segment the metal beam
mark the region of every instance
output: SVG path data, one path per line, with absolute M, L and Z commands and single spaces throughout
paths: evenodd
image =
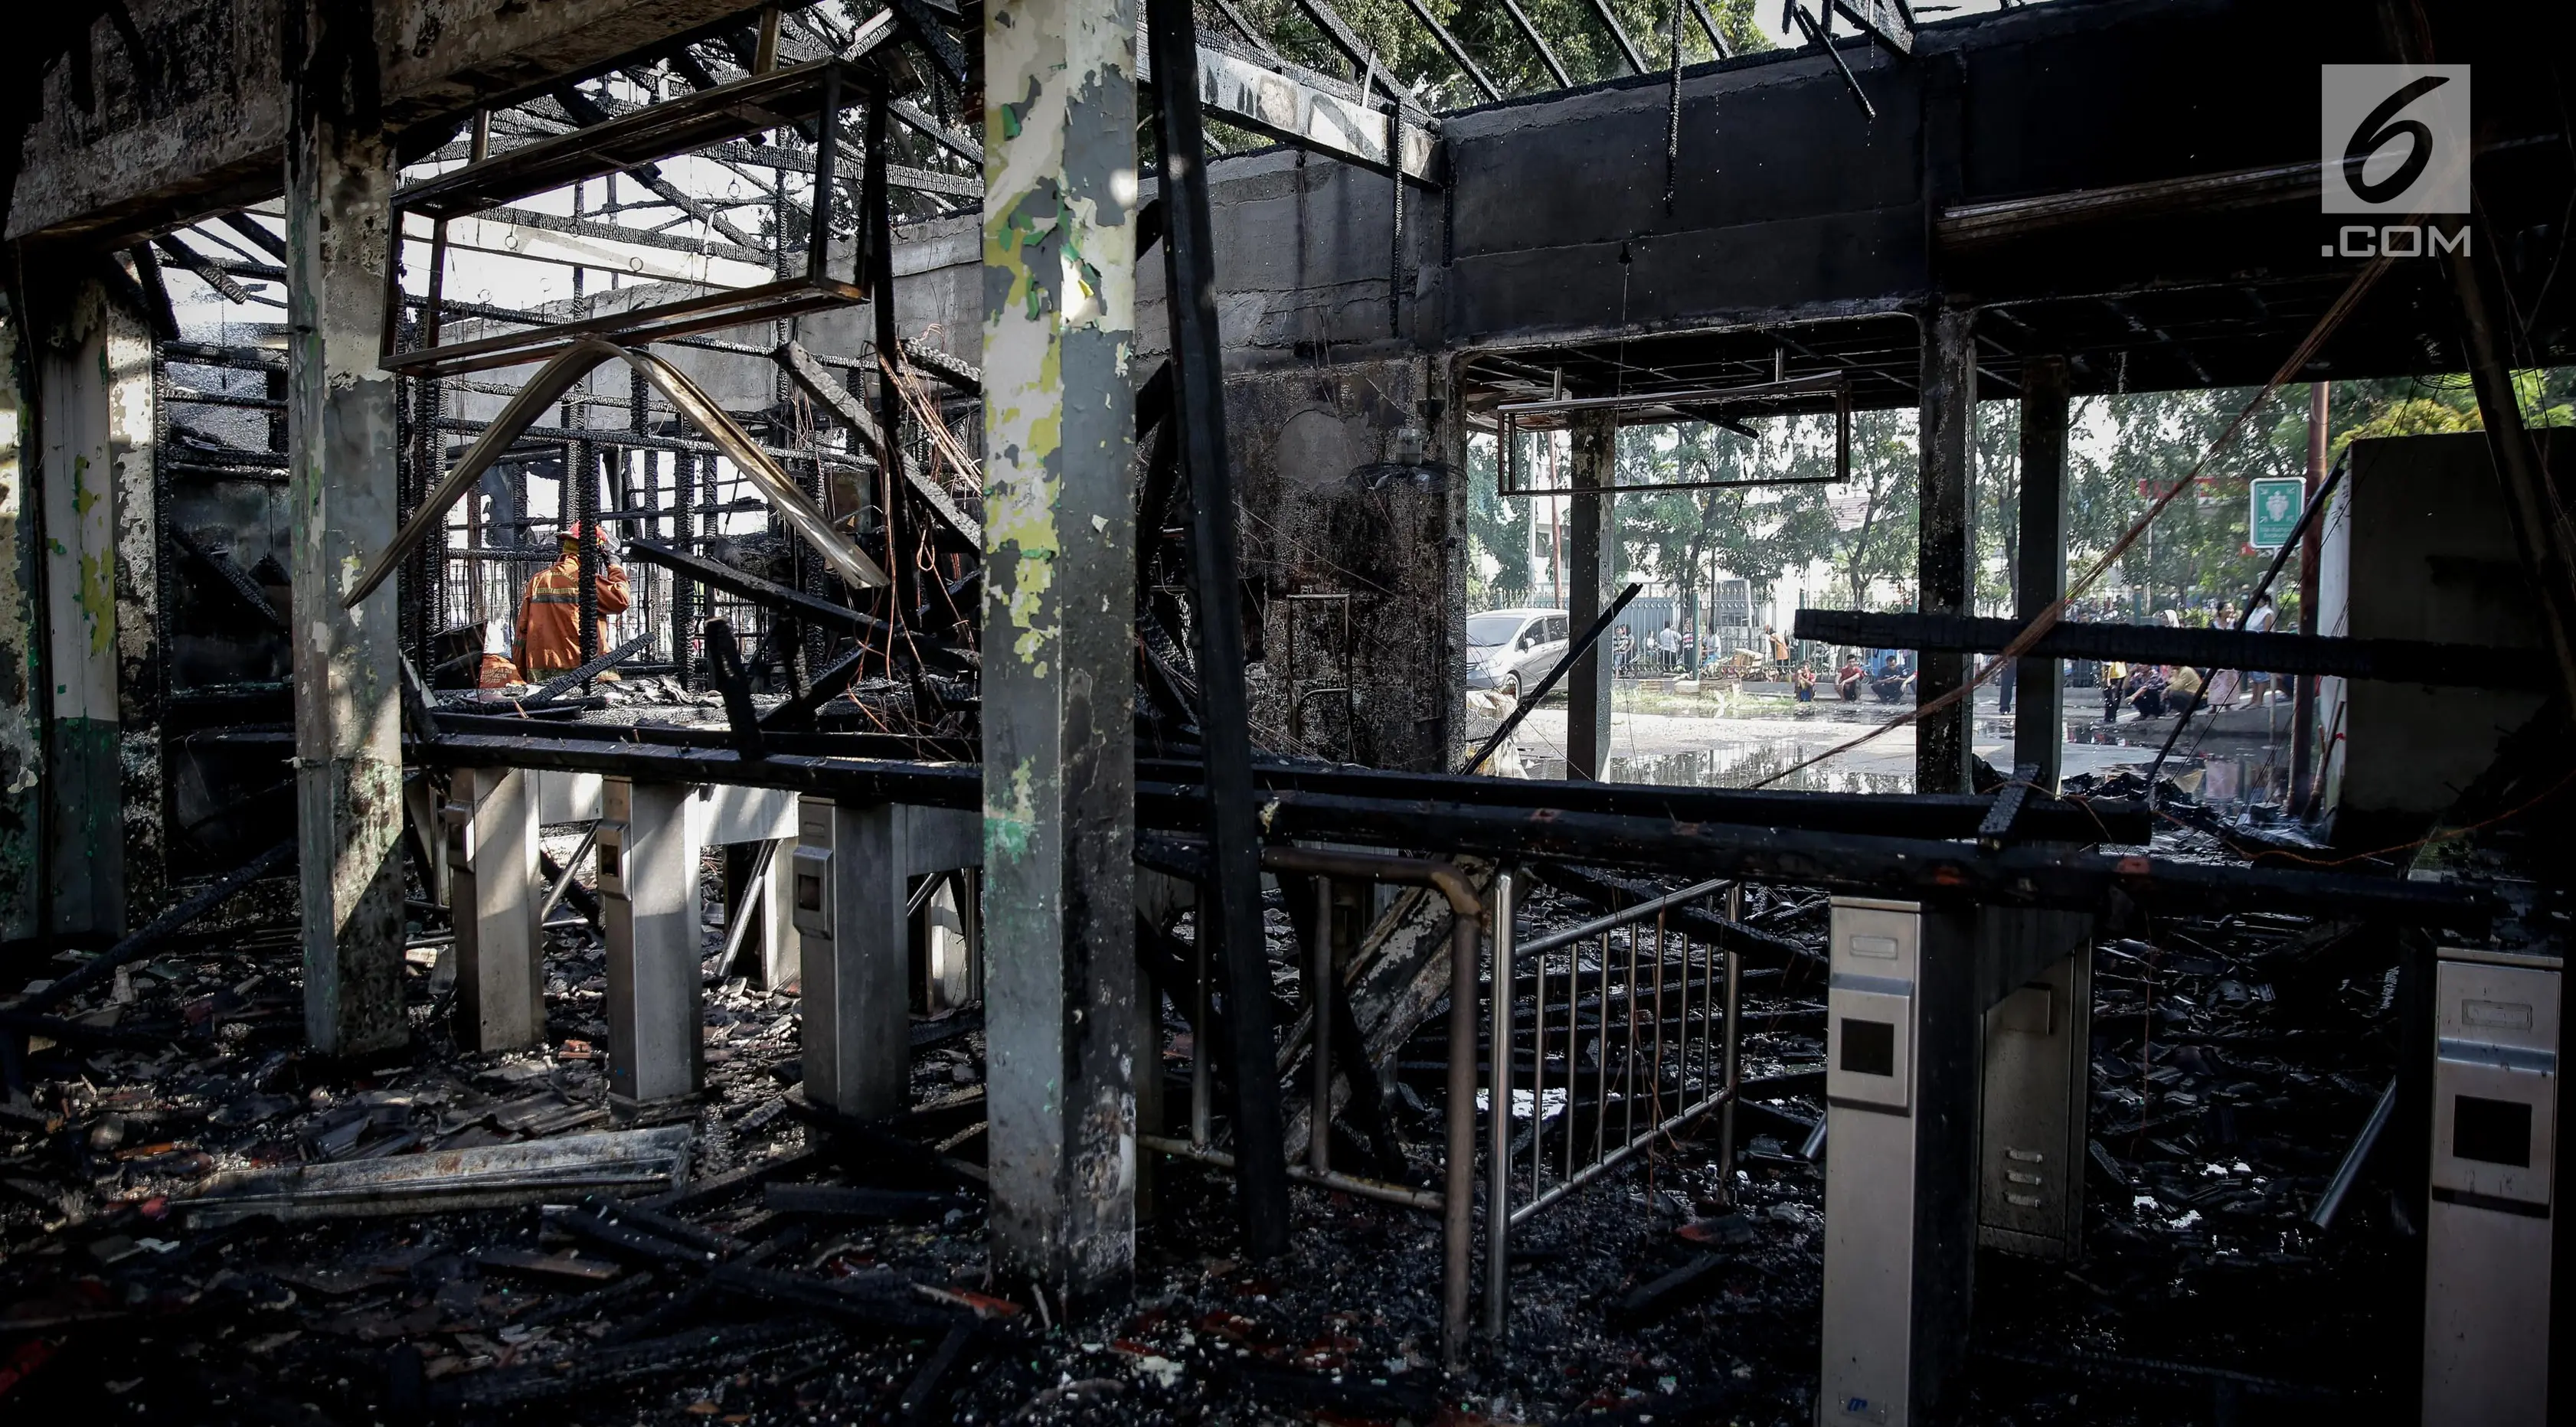
M 1423 0 L 1404 0 L 1407 6 L 1470 81 L 1491 101 L 1502 97 L 1499 90 L 1459 42 L 1429 9 Z
M 1419 186 L 1435 187 L 1436 122 L 1427 116 L 1411 117 L 1398 127 L 1390 114 L 1326 91 L 1244 57 L 1201 45 L 1196 51 L 1197 88 L 1202 112 L 1295 147 L 1385 174 L 1400 164 L 1405 177 Z M 1390 159 L 1390 129 L 1401 129 L 1400 150 Z M 1144 81 L 1154 83 L 1154 70 L 1145 68 Z
M 1970 513 L 1976 384 L 1973 309 L 1945 303 L 1923 321 L 1919 436 L 1920 458 L 1916 603 L 1927 614 L 1965 615 L 1970 607 L 1973 555 Z M 1923 716 L 1916 728 L 1916 790 L 1920 792 L 1967 792 L 1971 784 L 1971 700 Z M 1918 708 L 1964 686 L 1969 675 L 1965 655 L 1937 650 L 1920 660 L 1917 681 Z
M 839 423 L 857 433 L 874 451 L 882 469 L 888 465 L 900 470 L 906 486 L 954 533 L 975 548 L 982 549 L 983 532 L 981 523 L 959 509 L 943 490 L 923 477 L 901 450 L 887 440 L 885 430 L 865 406 L 798 343 L 791 340 L 778 347 L 772 357 L 811 398 L 825 407 Z
M 1641 75 L 1646 73 L 1646 61 L 1626 32 L 1606 0 L 1590 0 L 1591 7 L 1614 41 L 1631 73 Z
M 1912 19 L 1904 0 L 1830 0 L 1832 8 L 1850 19 L 1872 38 L 1900 56 L 1911 56 L 1914 40 Z
M 1214 964 L 1221 967 L 1231 1034 L 1233 1110 L 1245 1248 L 1256 1259 L 1276 1259 L 1288 1249 L 1286 1174 L 1270 1012 L 1269 965 L 1262 925 L 1257 811 L 1253 794 L 1234 488 L 1229 455 L 1205 142 L 1197 90 L 1166 87 L 1156 107 L 1166 229 L 1163 239 L 1178 442 L 1192 500 L 1190 543 L 1196 602 L 1194 614 L 1215 870 L 1196 932 Z M 1198 49 L 1190 0 L 1151 0 L 1150 49 L 1166 72 L 1177 72 Z
M 2498 908 L 2491 896 L 2464 885 L 2030 847 L 1982 848 L 1975 843 L 1536 808 L 1482 808 L 1462 804 L 1274 790 L 1263 801 L 1270 840 L 1317 839 L 1368 847 L 1457 851 L 1508 858 L 1543 857 L 1592 866 L 1716 876 L 1948 902 L 2099 910 L 2115 890 L 2161 912 L 2287 911 L 2466 929 L 2482 926 Z M 853 800 L 945 807 L 977 806 L 987 774 L 974 766 L 887 762 L 776 752 L 755 760 L 728 749 L 674 748 L 577 739 L 451 735 L 417 750 L 420 761 L 443 766 L 515 766 L 590 771 L 656 781 L 776 787 Z M 1133 784 L 1137 826 L 1176 832 L 1204 832 L 1210 814 L 1203 788 L 1146 780 Z
M 1294 0 L 1300 10 L 1352 64 L 1355 78 L 1362 84 L 1362 100 L 1366 101 L 1366 89 L 1372 82 L 1398 104 L 1404 103 L 1404 96 L 1394 88 L 1392 79 L 1379 64 L 1372 48 L 1359 38 L 1327 0 Z
M 1956 839 L 1976 836 L 1997 800 L 1977 794 L 1850 794 L 1703 788 L 1430 774 L 1264 763 L 1255 766 L 1255 779 L 1266 793 L 1301 792 L 1401 802 L 1451 803 L 1495 808 L 1552 809 L 1689 823 L 1732 823 L 1750 826 Z M 2014 826 L 2015 834 L 2031 841 L 2133 845 L 2146 843 L 2151 825 L 2142 802 L 2043 798 L 2027 799 Z M 1140 765 L 1140 777 L 1183 786 L 1195 785 L 1203 775 L 1195 765 L 1154 761 Z
M 1517 0 L 1501 0 L 1503 8 L 1536 52 L 1559 88 L 1571 88 L 1573 80 L 1548 40 L 1528 17 Z
M 2032 647 L 2033 658 L 2078 658 L 2382 680 L 2450 687 L 2545 689 L 2555 686 L 2558 674 L 2539 650 L 2381 639 L 2364 639 L 2139 625 L 2060 622 Z M 1796 613 L 1793 629 L 1797 638 L 1863 647 L 1965 652 L 1999 652 L 2022 630 L 2021 620 L 2004 618 L 1802 609 Z
M 694 581 L 730 593 L 796 619 L 857 638 L 875 640 L 882 649 L 892 637 L 891 627 L 881 619 L 659 542 L 640 539 L 630 541 L 625 548 L 627 558 L 661 566 Z M 973 654 L 937 637 L 915 632 L 903 642 L 916 647 L 950 670 L 972 668 Z

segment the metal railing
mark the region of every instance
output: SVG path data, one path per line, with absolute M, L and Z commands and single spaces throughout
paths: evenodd
M 1316 877 L 1322 892 L 1308 984 L 1318 993 L 1312 1027 L 1310 1075 L 1314 1098 L 1306 1163 L 1287 1166 L 1291 1180 L 1441 1214 L 1443 1225 L 1442 1357 L 1446 1368 L 1463 1368 L 1470 1318 L 1476 1121 L 1478 979 L 1485 906 L 1463 869 L 1448 861 L 1292 847 L 1269 847 L 1262 853 L 1265 870 Z M 1453 912 L 1443 1187 L 1438 1193 L 1332 1170 L 1329 1153 L 1333 1042 L 1327 997 L 1335 972 L 1330 931 L 1332 888 L 1336 881 L 1419 886 L 1445 897 Z M 1235 1157 L 1214 1147 L 1210 1139 L 1211 1081 L 1205 1034 L 1210 970 L 1203 945 L 1197 957 L 1190 1139 L 1140 1133 L 1142 1147 L 1232 1170 Z
M 1655 1139 L 1713 1111 L 1722 1111 L 1720 1165 L 1732 1181 L 1733 1103 L 1739 1087 L 1740 958 L 1673 926 L 1675 911 L 1720 896 L 1732 921 L 1742 895 L 1736 882 L 1707 882 L 1515 947 L 1515 876 L 1498 872 L 1489 897 L 1480 897 L 1462 868 L 1448 861 L 1273 846 L 1262 853 L 1266 870 L 1317 878 L 1319 901 L 1308 969 L 1310 1118 L 1305 1160 L 1286 1167 L 1292 1180 L 1441 1214 L 1443 1225 L 1443 1362 L 1463 1367 L 1470 1315 L 1479 1069 L 1478 1016 L 1490 1016 L 1490 1048 L 1485 1057 L 1486 1333 L 1500 1341 L 1504 1327 L 1510 1230 L 1639 1154 Z M 1334 1021 L 1325 998 L 1337 977 L 1330 930 L 1335 881 L 1422 886 L 1447 898 L 1453 915 L 1447 1036 L 1444 1179 L 1438 1193 L 1343 1173 L 1330 1165 Z M 1142 1147 L 1231 1170 L 1236 1158 L 1211 1142 L 1212 1080 L 1204 1035 L 1210 967 L 1202 950 L 1196 972 L 1189 1138 L 1140 1134 Z M 1526 1048 L 1532 1070 L 1530 1089 L 1516 1094 L 1514 1062 Z M 1490 958 L 1479 955 L 1486 928 L 1493 932 Z M 1551 1053 L 1562 1067 L 1551 1086 Z
M 1708 881 L 1515 947 L 1513 877 L 1497 877 L 1494 892 L 1488 1134 L 1486 1332 L 1499 1341 L 1505 1332 L 1509 1231 L 1645 1150 L 1653 1140 L 1715 1110 L 1723 1111 L 1719 1163 L 1723 1182 L 1732 1185 L 1734 1103 L 1740 1083 L 1740 958 L 1673 926 L 1675 911 L 1722 894 L 1728 921 L 1736 920 L 1741 885 L 1723 880 Z M 1515 1063 L 1526 1044 L 1531 1072 L 1528 1091 L 1514 1089 Z M 1526 1038 L 1522 1018 L 1524 979 L 1528 984 Z

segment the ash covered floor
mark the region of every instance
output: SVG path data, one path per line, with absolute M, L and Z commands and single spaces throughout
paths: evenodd
M 797 1096 L 794 1002 L 708 973 L 708 1096 L 693 1120 L 687 1186 L 629 1202 L 563 1190 L 511 1208 L 313 1221 L 194 1224 L 186 1200 L 252 1165 L 398 1163 L 423 1152 L 613 1133 L 599 1052 L 603 952 L 586 931 L 556 933 L 547 1051 L 475 1058 L 447 1053 L 428 966 L 412 968 L 417 1052 L 396 1064 L 349 1068 L 302 1053 L 289 939 L 253 926 L 195 938 L 69 1010 L 97 1034 L 31 1056 L 32 1096 L 0 1114 L 0 1407 L 19 1420 L 378 1422 L 1806 1422 L 1816 1369 L 1823 1167 L 1800 1155 L 1819 1101 L 1788 1093 L 1739 1110 L 1739 1173 L 1725 1184 L 1711 1118 L 1544 1213 L 1514 1236 L 1510 1342 L 1452 1380 L 1438 1370 L 1439 1239 L 1431 1214 L 1297 1187 L 1293 1253 L 1274 1265 L 1239 1260 L 1228 1181 L 1194 1164 L 1156 1165 L 1133 1301 L 1086 1313 L 987 1272 L 979 1190 L 982 1038 L 975 1009 L 915 1025 L 914 1112 L 831 1140 Z M 2392 1072 L 2396 942 L 2369 927 L 2252 916 L 2143 923 L 2099 945 L 2084 1257 L 2066 1266 L 1981 1253 L 1968 1420 L 2043 1423 L 2354 1421 L 2384 1416 L 2417 1337 L 2405 1267 L 2414 1227 L 2386 1186 L 2366 1175 L 2330 1231 L 2306 1218 Z M 1794 958 L 1777 977 L 1747 980 L 1745 1077 L 1756 1087 L 1809 1088 L 1822 1056 L 1821 976 Z M 1436 1077 L 1428 1056 L 1399 1056 L 1394 1128 L 1420 1184 L 1437 1177 Z M 1826 899 L 1777 888 L 1749 898 L 1748 924 L 1820 949 Z M 1168 1113 L 1185 1116 L 1185 1027 L 1166 1017 Z M 1543 893 L 1525 907 L 1531 933 L 1592 915 L 1580 901 Z M 1272 912 L 1281 987 L 1295 985 L 1286 917 Z M 2177 829 L 2158 840 L 2168 856 L 2208 850 L 2205 835 Z

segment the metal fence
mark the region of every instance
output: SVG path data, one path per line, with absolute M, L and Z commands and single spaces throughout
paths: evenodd
M 1474 1179 L 1477 975 L 1485 909 L 1460 866 L 1441 860 L 1275 846 L 1263 849 L 1265 870 L 1314 877 L 1323 897 L 1307 985 L 1317 993 L 1334 977 L 1329 926 L 1334 881 L 1423 887 L 1449 901 L 1453 918 L 1443 1188 L 1434 1192 L 1343 1173 L 1330 1167 L 1330 1088 L 1334 1069 L 1331 1018 L 1318 999 L 1312 1026 L 1310 1079 L 1315 1091 L 1307 1162 L 1286 1167 L 1292 1180 L 1441 1214 L 1443 1225 L 1442 1362 L 1452 1370 L 1463 1366 L 1471 1310 L 1472 1216 Z M 1196 974 L 1190 1139 L 1139 1134 L 1142 1147 L 1232 1170 L 1235 1157 L 1214 1147 L 1210 1138 L 1211 1082 L 1205 1032 L 1211 971 L 1201 939 Z
M 1722 1114 L 1720 1164 L 1732 1179 L 1733 1103 L 1739 1088 L 1740 959 L 1689 933 L 1682 911 L 1717 900 L 1731 922 L 1740 908 L 1739 883 L 1707 882 L 1515 947 L 1516 875 L 1499 871 L 1481 899 L 1457 863 L 1274 845 L 1263 852 L 1266 869 L 1314 877 L 1320 898 L 1308 969 L 1311 1116 L 1306 1161 L 1287 1166 L 1291 1179 L 1440 1214 L 1443 1222 L 1443 1359 L 1453 1368 L 1463 1363 L 1471 1300 L 1472 1216 L 1479 1113 L 1485 1135 L 1486 1333 L 1503 1338 L 1510 1231 L 1645 1150 L 1655 1139 L 1715 1110 Z M 1329 929 L 1335 881 L 1423 886 L 1448 899 L 1452 910 L 1443 1186 L 1437 1192 L 1355 1176 L 1331 1168 L 1329 1148 L 1335 1049 L 1322 990 L 1336 976 Z M 1202 950 L 1196 968 L 1189 1138 L 1140 1133 L 1142 1147 L 1232 1170 L 1236 1160 L 1211 1140 L 1212 1085 L 1205 1035 L 1210 967 Z M 1477 1091 L 1479 1015 L 1491 1026 L 1482 1101 Z M 1531 1072 L 1527 1091 L 1514 1089 L 1524 1052 Z
M 1506 1276 L 1510 1231 L 1645 1150 L 1654 1139 L 1715 1110 L 1722 1111 L 1719 1163 L 1728 1183 L 1733 1177 L 1733 1105 L 1740 1082 L 1740 966 L 1738 953 L 1722 951 L 1675 925 L 1681 910 L 1722 897 L 1726 919 L 1733 921 L 1742 896 L 1738 883 L 1711 880 L 1515 947 L 1513 879 L 1497 878 L 1492 910 L 1488 1140 L 1486 1330 L 1499 1340 L 1507 1309 Z M 1526 1048 L 1530 1073 L 1528 1090 L 1516 1089 L 1516 1070 Z

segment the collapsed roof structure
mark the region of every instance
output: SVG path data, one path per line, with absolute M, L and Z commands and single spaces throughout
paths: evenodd
M 1615 1295 L 1621 1333 L 1708 1292 L 1769 1203 L 1802 1329 L 1689 1385 L 1674 1412 L 1899 1424 L 1994 1401 L 2000 1312 L 1970 1298 L 1979 1254 L 2075 1259 L 2091 1202 L 2154 1197 L 2158 958 L 2185 946 L 2341 987 L 2386 968 L 2389 992 L 2341 1034 L 2387 1051 L 2389 1089 L 2303 1222 L 2323 1237 L 2375 1153 L 2407 1240 L 2396 1363 L 2323 1386 L 2094 1355 L 2074 1370 L 2380 1405 L 2428 1421 L 2541 1421 L 2553 1402 L 2556 1118 L 2564 724 L 2576 687 L 2576 550 L 2528 374 L 2576 364 L 2565 256 L 2576 159 L 2558 67 L 2567 21 L 2408 1 L 2054 0 L 1941 19 L 1902 0 L 1792 0 L 1778 47 L 1747 4 L 1626 0 L 822 0 L 104 0 L 28 18 L 0 116 L 0 234 L 10 246 L 0 418 L 0 1045 L 14 1166 L 64 1159 L 8 1232 L 32 1304 L 66 1235 L 130 1278 L 168 1215 L 201 1244 L 271 1243 L 338 1216 L 406 1237 L 409 1300 L 306 1366 L 369 1364 L 317 1408 L 257 1368 L 216 1385 L 263 1412 L 639 1411 L 674 1379 L 732 1380 L 768 1411 L 1182 1414 L 1210 1391 L 1364 1417 L 1562 1406 L 1525 1380 L 1543 1346 L 1515 1239 L 1690 1162 L 1692 1257 Z M 1622 429 L 1814 421 L 1830 473 L 1645 488 L 1845 481 L 1857 419 L 1915 414 L 1910 609 L 1798 611 L 1786 642 L 1915 651 L 1905 793 L 1673 786 L 1612 776 Z M 2330 477 L 2324 435 L 2263 594 L 2298 553 L 2301 630 L 2159 628 L 2070 618 L 2077 598 L 2195 482 L 2154 490 L 2108 554 L 2069 574 L 2068 479 L 2079 399 L 2243 389 L 2201 471 L 2290 386 L 2465 374 L 2483 435 L 2364 444 Z M 2288 814 L 2332 808 L 2322 843 L 2223 823 L 2158 780 L 2193 710 L 2120 787 L 2068 776 L 2067 661 L 2265 672 L 2299 688 Z M 1468 507 L 1486 462 L 1496 499 L 1560 499 L 1567 596 L 1546 678 L 1470 701 Z M 1251 1274 L 1329 1272 L 1327 1347 L 1209 1352 L 1131 1300 L 1157 1263 L 1219 1245 Z M 2019 421 L 2008 615 L 1975 601 L 1978 411 Z M 24 1388 L 85 1397 L 81 1317 L 45 1306 L 0 1323 L 66 1361 Z M 1492 777 L 1492 758 L 1563 687 L 1562 779 Z M 907 1254 L 844 1237 L 795 1270 L 814 1223 L 938 1222 Z M 2140 1103 L 2116 1102 L 2091 1067 L 2134 1013 Z M 1377 1274 L 1338 1219 L 1354 1201 L 1401 1217 Z M 143 1168 L 108 1169 L 128 1117 L 182 1123 Z M 574 605 L 560 668 L 533 648 L 523 599 Z M 2336 138 L 2335 74 L 2390 82 Z M 1040 1383 L 1097 1332 L 1127 1366 Z M 485 1273 L 554 1284 L 552 1299 L 477 1300 Z M 2024 701 L 1982 726 L 1977 691 L 2010 670 Z M 961 1383 L 958 1363 L 992 1352 L 1039 1374 Z M 2116 1003 L 2127 962 L 2148 967 L 2146 1010 Z

